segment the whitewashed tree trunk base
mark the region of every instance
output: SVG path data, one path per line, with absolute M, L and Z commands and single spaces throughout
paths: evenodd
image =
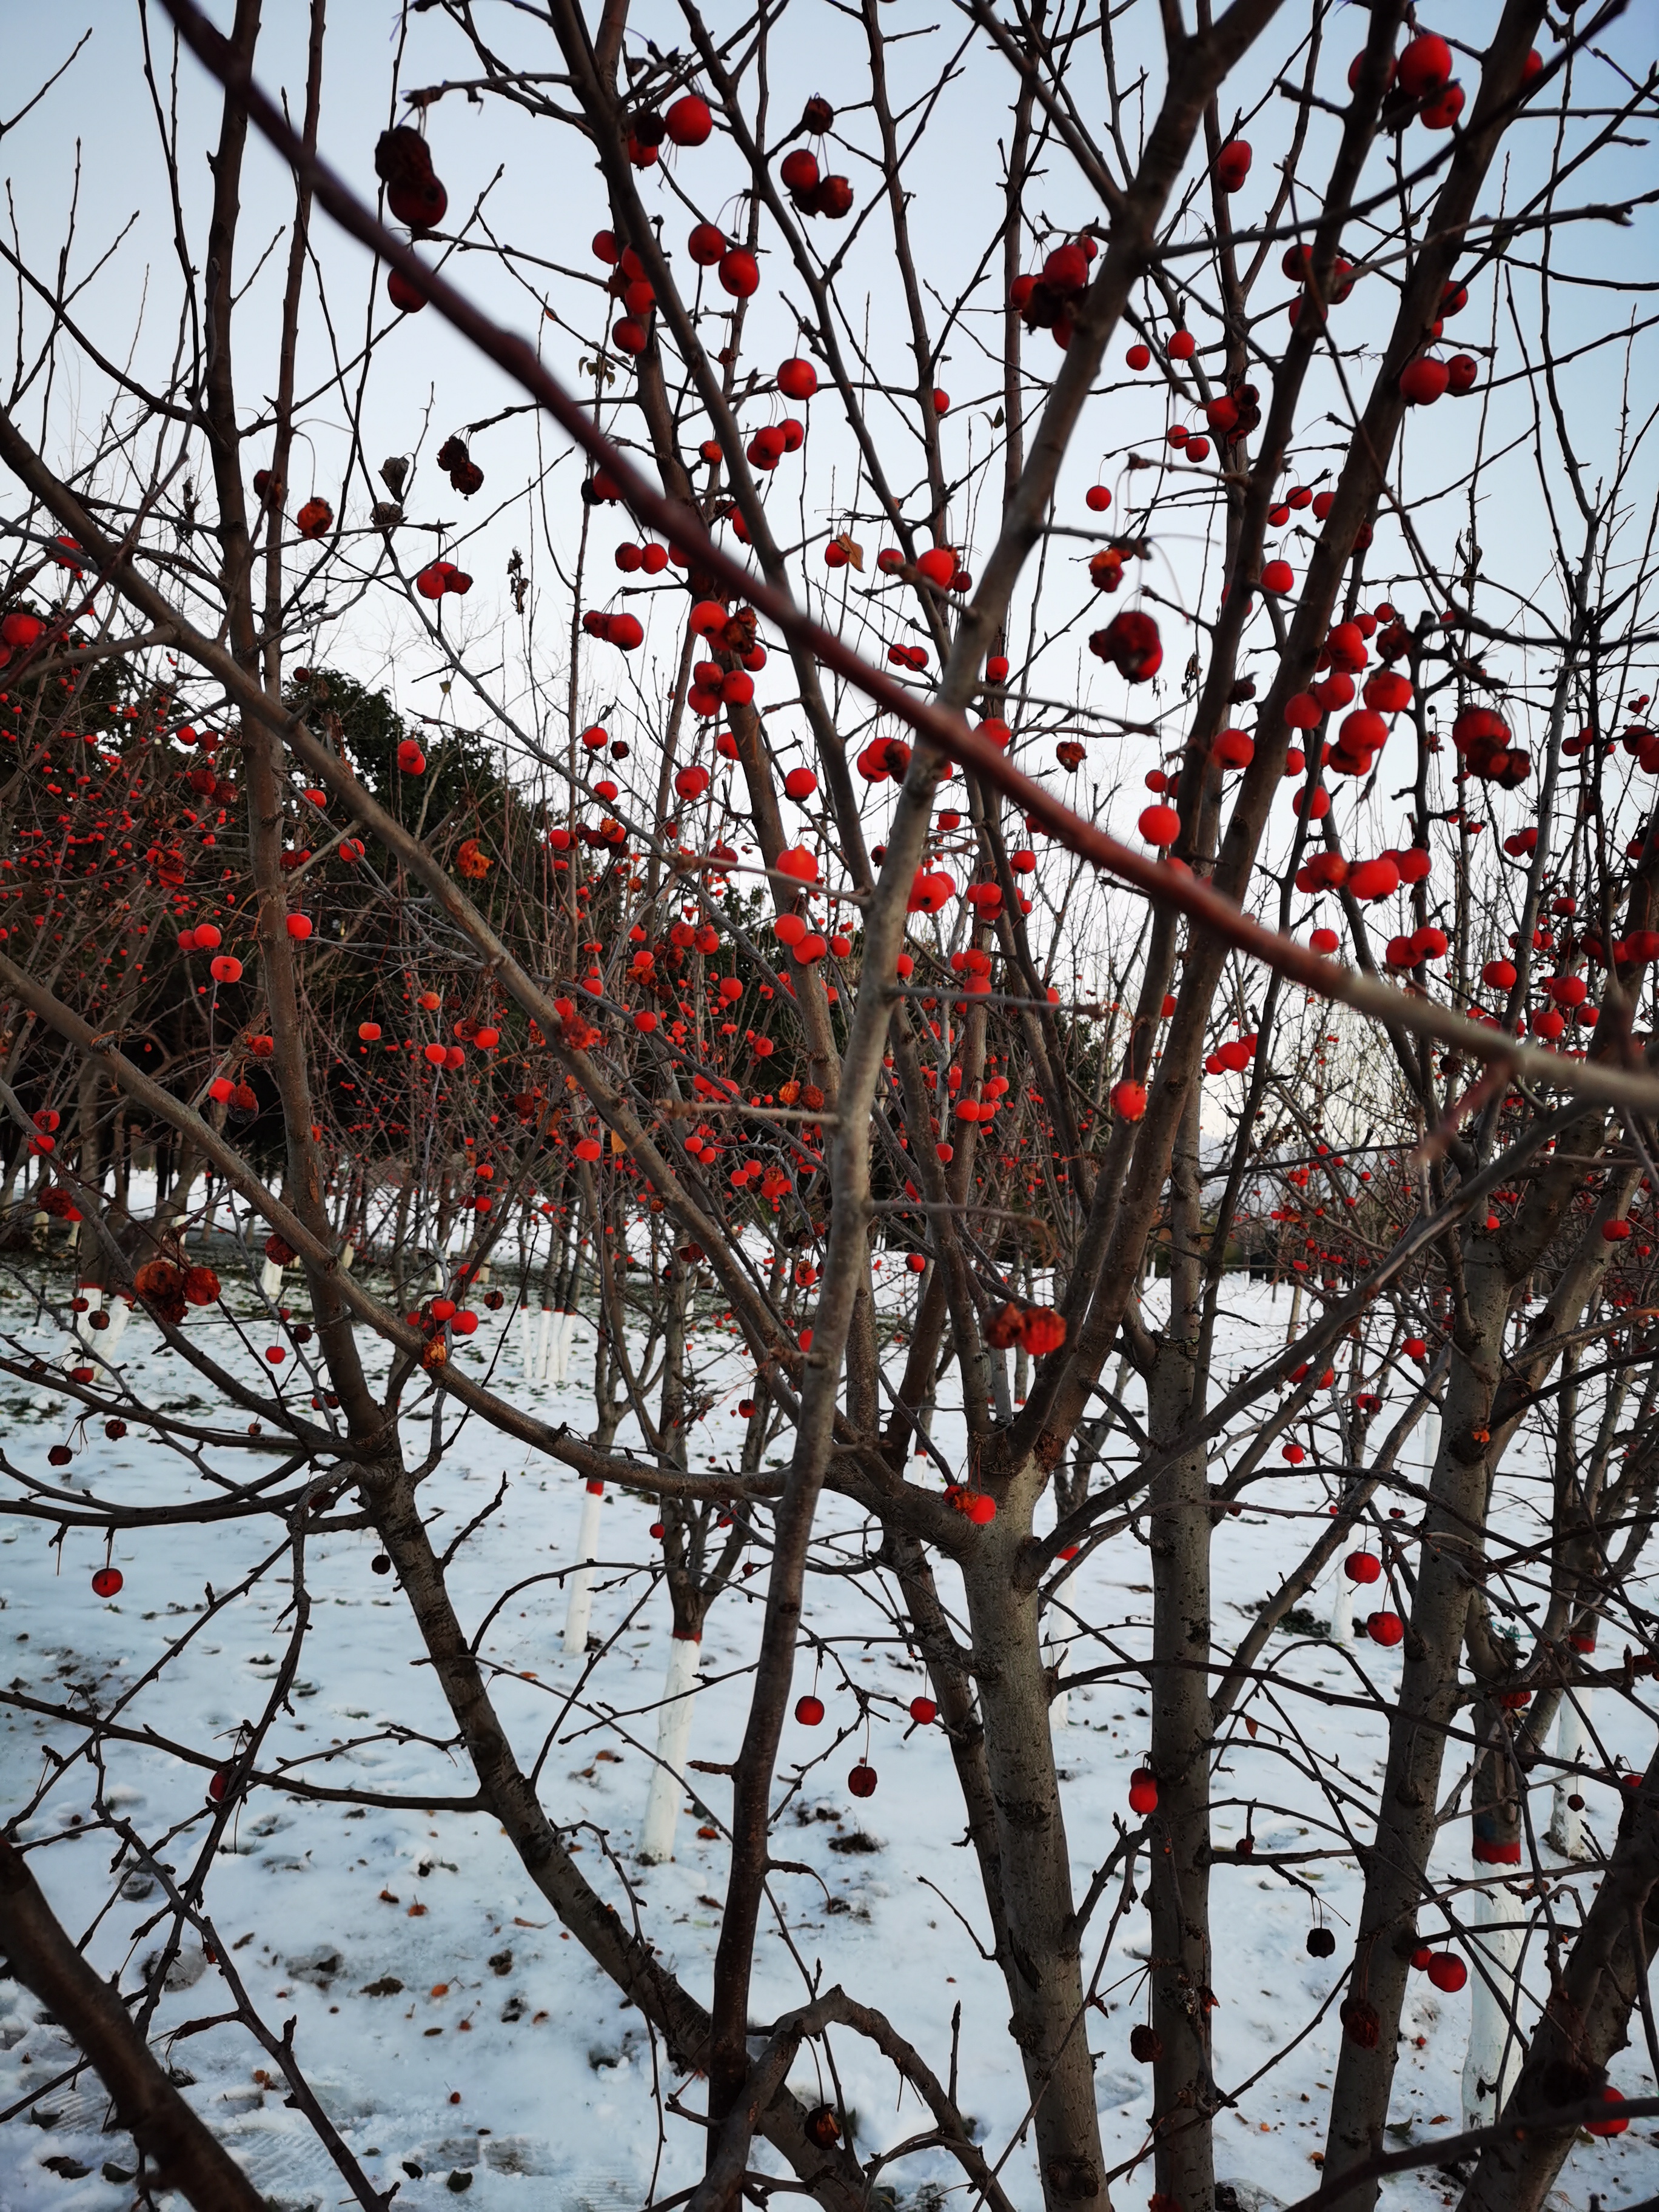
M 108 1325 L 105 1330 L 93 1333 L 93 1343 L 106 1362 L 112 1357 L 131 1316 L 132 1305 L 125 1296 L 116 1295 L 106 1308 Z M 114 1379 L 106 1364 L 103 1371 L 109 1379 Z
M 563 1311 L 554 1317 L 553 1382 L 561 1387 L 566 1381 L 569 1355 L 577 1317 L 574 1311 Z
M 283 1284 L 283 1268 L 268 1257 L 262 1261 L 259 1277 L 259 1285 L 262 1294 L 268 1299 L 275 1301 L 278 1297 Z
M 1569 1797 L 1582 1795 L 1580 1778 L 1570 1772 L 1562 1776 L 1554 1784 L 1553 1816 L 1546 1837 L 1550 1846 L 1563 1856 L 1577 1860 L 1585 1856 L 1583 1813 L 1568 1803 Z M 1588 1737 L 1584 1709 L 1589 1692 L 1583 1691 L 1564 1696 L 1559 1710 L 1554 1754 L 1565 1766 L 1577 1764 L 1583 1753 Z
M 1503 2108 L 1525 2057 L 1525 2043 L 1512 2027 L 1510 2015 L 1519 2010 L 1519 1968 L 1524 1931 L 1524 1912 L 1518 1900 L 1504 1888 L 1474 1893 L 1469 1908 L 1471 2024 L 1462 2091 L 1464 2126 L 1469 2129 L 1491 2125 Z
M 87 1312 L 73 1316 L 73 1330 L 76 1348 L 65 1354 L 64 1365 L 70 1368 L 85 1364 L 86 1354 L 102 1363 L 113 1352 L 132 1311 L 128 1299 L 118 1293 L 105 1308 L 105 1292 L 100 1285 L 84 1284 L 78 1285 L 76 1295 L 87 1301 Z M 93 1316 L 106 1312 L 107 1327 L 100 1330 L 93 1327 Z M 113 1378 L 106 1364 L 102 1369 L 106 1381 Z
M 72 1333 L 79 1343 L 89 1351 L 96 1350 L 96 1339 L 107 1332 L 95 1331 L 92 1326 L 92 1316 L 102 1310 L 103 1292 L 101 1286 L 94 1284 L 82 1283 L 77 1286 L 76 1296 L 86 1302 L 86 1313 L 74 1315 L 71 1322 Z
M 1354 1588 L 1343 1568 L 1339 1565 L 1330 1622 L 1329 1633 L 1332 1642 L 1350 1646 L 1353 1641 L 1353 1601 Z
M 700 1640 L 676 1636 L 672 1642 L 659 1719 L 657 1753 L 641 1833 L 640 1857 L 644 1863 L 660 1863 L 672 1858 L 675 1833 L 685 1788 L 684 1768 L 690 1744 L 701 1654 Z
M 589 1482 L 585 1492 L 577 1541 L 578 1566 L 570 1577 L 562 1644 L 567 1653 L 580 1653 L 586 1651 L 592 1601 L 592 1564 L 598 1558 L 604 1487 L 598 1482 Z

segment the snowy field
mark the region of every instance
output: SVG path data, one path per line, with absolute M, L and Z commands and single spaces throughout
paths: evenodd
M 659 2134 L 655 2097 L 679 2087 L 641 2023 L 560 1930 L 489 1819 L 421 1809 L 360 1814 L 263 1793 L 246 1804 L 207 1888 L 211 1922 L 268 2026 L 294 2019 L 297 2057 L 351 2148 L 401 2206 L 434 2205 L 464 2191 L 480 2212 L 631 2212 L 685 2187 L 698 2171 L 698 2132 L 672 2118 Z M 791 1942 L 763 1934 L 753 2002 L 757 2020 L 802 2002 L 812 1969 L 886 2013 L 942 2076 L 961 2004 L 960 2097 L 1021 2207 L 1038 2204 L 1001 1982 L 962 1929 L 985 1924 L 945 1741 L 903 1710 L 926 1682 L 891 1630 L 874 1583 L 825 1575 L 809 1584 L 809 1620 L 827 1723 L 785 1732 L 783 1855 L 817 1871 L 776 1879 Z M 490 1623 L 483 1647 L 525 1763 L 557 1724 L 541 1788 L 556 1821 L 582 1824 L 583 1865 L 626 1918 L 635 1911 L 676 1973 L 706 2002 L 726 1873 L 726 1781 L 696 1775 L 669 1865 L 636 1863 L 668 1638 L 646 1501 L 606 1498 L 592 1626 L 605 1651 L 596 1665 L 563 1652 L 562 1631 L 583 1486 L 469 1424 L 422 1495 L 440 1549 L 511 1478 L 506 1504 L 460 1550 L 449 1583 L 469 1632 L 507 1585 L 538 1575 Z M 1331 1850 L 1300 1868 L 1310 1888 L 1244 1863 L 1213 1870 L 1217 2076 L 1239 2102 L 1218 2124 L 1218 2167 L 1247 2208 L 1291 2202 L 1315 2186 L 1358 1878 L 1332 1811 L 1346 1790 L 1360 1840 L 1384 1744 L 1376 1720 L 1297 1693 L 1392 1686 L 1398 1654 L 1279 1635 L 1279 1685 L 1233 1719 L 1216 1790 L 1218 1844 L 1253 1828 L 1257 1851 Z M 88 1589 L 103 1544 L 15 1518 L 0 1522 L 0 1632 L 15 1691 L 108 1705 L 182 1638 L 185 1644 L 126 1717 L 212 1753 L 258 1711 L 286 1637 L 283 1573 L 208 1614 L 205 1586 L 228 1589 L 277 1547 L 269 1523 L 143 1534 L 116 1543 L 125 1589 L 106 1606 Z M 372 1535 L 310 1540 L 312 1626 L 291 1713 L 280 1717 L 261 1759 L 314 1761 L 319 1778 L 392 1795 L 465 1796 L 467 1771 L 418 1739 L 451 1732 L 401 1597 L 372 1567 Z M 8 2212 L 116 2212 L 131 2144 L 106 2133 L 98 2087 L 27 1992 L 0 1982 L 0 2204 Z M 260 2048 L 238 2027 L 184 2035 L 171 2048 L 191 2099 L 276 2207 L 336 2206 L 349 2196 Z M 1057 1741 L 1077 1892 L 1108 1852 L 1146 1737 L 1146 1701 L 1131 1678 L 1074 1691 Z M 1127 2161 L 1144 2145 L 1150 2081 L 1128 2056 L 1128 2027 L 1144 2014 L 1145 1913 L 1134 1908 L 1103 1960 L 1104 1907 L 1084 1946 L 1101 2005 L 1089 2023 L 1108 2156 Z M 1217 1539 L 1217 1638 L 1232 1644 L 1325 1513 L 1323 1489 L 1290 1473 L 1258 1489 Z M 1469 1995 L 1442 1996 L 1415 1975 L 1395 2090 L 1392 2143 L 1456 2127 Z M 181 1873 L 203 1831 L 203 1772 L 145 1743 L 109 1745 L 106 1797 Z M 709 1617 L 691 1755 L 726 1761 L 739 1744 L 764 1564 Z M 1074 1650 L 1073 1671 L 1145 1651 L 1151 1601 L 1146 1552 L 1129 1533 L 1090 1559 L 1068 1595 L 1100 1637 Z M 1638 2122 L 1623 2139 L 1580 2146 L 1553 2205 L 1617 2208 L 1659 2189 L 1659 2127 Z M 148 1502 L 202 1492 L 184 1465 L 137 1432 L 110 1445 L 99 1426 L 71 1471 L 76 1487 Z M 529 1385 L 502 1316 L 485 1315 L 471 1356 L 544 1417 L 590 1428 L 592 1328 L 579 1325 L 565 1385 Z M 837 2036 L 835 2061 L 861 2150 L 920 2132 L 926 2118 L 861 2041 Z M 108 1836 L 62 1842 L 32 1862 L 62 1919 L 79 1936 L 105 1903 Z M 51 1389 L 4 1384 L 6 1456 L 43 1480 L 68 1417 Z M 13 1710 L 5 1715 L 3 1802 L 12 1816 L 76 1731 Z M 204 1387 L 138 1319 L 120 1346 L 138 1390 L 208 1419 Z M 128 1894 L 101 1920 L 90 1948 L 101 1972 L 132 1972 L 155 1950 L 158 1894 Z M 1218 1379 L 1285 1334 L 1288 1301 L 1240 1285 Z M 722 1391 L 693 1449 L 737 1454 L 744 1372 L 727 1340 L 698 1334 Z M 166 2032 L 228 2010 L 227 1988 L 192 1942 L 158 2018 Z M 21 1832 L 68 1838 L 89 1818 L 94 1778 L 72 1758 Z M 933 2205 L 960 2183 L 955 2166 L 929 2152 L 883 2175 L 901 2205 Z M 1609 1748 L 1639 1764 L 1653 1735 L 1630 1706 L 1602 1695 L 1595 1716 Z M 880 1698 L 868 1746 L 879 1787 L 862 1803 L 846 1787 L 866 1740 L 851 1683 Z M 1389 2189 L 1390 2205 L 1440 2205 L 1454 2193 L 1430 2168 Z M 190 1323 L 246 1374 L 258 1358 L 222 1322 Z M 1152 2186 L 1149 2163 L 1113 2185 L 1116 2203 L 1139 2210 Z M 1337 1928 L 1335 1958 L 1310 1958 L 1304 1937 L 1316 1911 Z M 1440 1860 L 1448 1875 L 1467 1868 L 1467 1821 L 1449 1822 Z M 1589 1787 L 1589 1826 L 1609 1840 L 1613 1792 Z M 1632 2094 L 1654 2089 L 1635 2049 L 1613 2070 Z M 957 1462 L 961 1419 L 941 1403 L 935 1440 Z M 1277 1755 L 1287 1719 L 1302 1730 L 1313 1765 Z M 822 1516 L 826 1544 L 852 1517 L 832 1498 Z M 816 2102 L 819 2081 L 805 2054 L 793 2079 Z M 49 1323 L 30 1333 L 44 1356 L 63 1355 Z M 1329 1583 L 1310 1607 L 1329 1618 Z

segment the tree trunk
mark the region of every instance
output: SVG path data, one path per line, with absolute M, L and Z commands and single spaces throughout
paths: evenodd
M 1069 1856 L 1052 1747 L 1036 1592 L 1012 1586 L 1014 1550 L 1029 1532 L 1029 1499 L 1022 1515 L 1017 1494 L 986 1529 L 964 1569 L 989 1777 L 997 1815 L 997 1844 L 1013 1975 L 1012 2034 L 1021 2052 L 1031 2103 L 1045 2202 L 1053 2212 L 1109 2212 L 1082 1997 L 1079 1937 L 1073 1917 Z
M 1548 2112 L 1597 2096 L 1608 2060 L 1625 2045 L 1630 2014 L 1659 1937 L 1655 1893 L 1659 1892 L 1659 1776 L 1651 1765 L 1639 1788 L 1627 1793 L 1620 1835 L 1605 1875 L 1533 2037 L 1530 2051 L 1504 2112 L 1506 2120 L 1526 2123 L 1524 2134 L 1485 2149 L 1458 2212 L 1539 2212 L 1577 2135 L 1576 2124 L 1549 2125 Z
M 1571 1771 L 1581 1758 L 1589 1739 L 1588 1720 L 1589 1689 L 1583 1688 L 1563 1694 L 1558 1718 L 1554 1756 L 1565 1770 L 1554 1784 L 1552 1818 L 1546 1838 L 1551 1847 L 1564 1856 L 1575 1861 L 1585 1856 L 1582 1807 L 1582 1777 Z
M 1437 1835 L 1437 1803 L 1447 1731 L 1455 1719 L 1471 1571 L 1480 1561 L 1487 1489 L 1485 1449 L 1471 1441 L 1472 1431 L 1485 1428 L 1501 1367 L 1510 1288 L 1496 1261 L 1468 1270 L 1465 1334 L 1448 1381 L 1412 1613 L 1374 1843 L 1361 1856 L 1366 1879 L 1331 2110 L 1325 2172 L 1331 2179 L 1380 2149 L 1397 2054 L 1397 2033 L 1425 1868 Z M 1346 2211 L 1375 2204 L 1378 2184 L 1367 2179 L 1339 2199 Z
M 1151 1764 L 1159 1790 L 1150 1846 L 1152 2023 L 1161 2046 L 1154 2062 L 1156 2187 L 1185 2212 L 1212 2212 L 1214 2196 L 1212 2121 L 1218 2101 L 1212 2071 L 1210 2016 L 1213 2005 L 1209 1914 L 1211 1702 L 1211 1511 L 1206 1456 L 1201 1448 L 1175 1462 L 1156 1477 L 1148 1493 L 1153 1603 Z M 1202 1388 L 1196 1368 L 1202 1301 L 1197 1095 L 1186 1109 L 1171 1165 L 1170 1309 L 1149 1388 L 1149 1426 L 1154 1450 L 1177 1436 L 1201 1413 Z
M 658 1863 L 672 1858 L 676 1830 L 686 1786 L 684 1768 L 690 1738 L 701 1656 L 701 1637 L 677 1632 L 672 1639 L 659 1720 L 656 1765 L 653 1769 L 641 1832 L 640 1856 L 643 1863 Z
M 578 1565 L 570 1576 L 562 1646 L 568 1655 L 586 1652 L 592 1601 L 592 1564 L 598 1558 L 604 1487 L 602 1481 L 592 1479 L 586 1484 L 577 1540 Z

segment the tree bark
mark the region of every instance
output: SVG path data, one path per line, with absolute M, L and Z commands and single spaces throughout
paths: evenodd
M 52 1911 L 20 1851 L 0 1836 L 0 1946 L 13 1970 L 62 2023 L 93 2065 L 114 2103 L 118 2118 L 155 2168 L 151 2183 L 179 2190 L 199 2212 L 266 2212 L 264 2200 L 167 2077 L 112 1985 L 96 1975 Z
M 1595 2094 L 1610 2058 L 1625 2045 L 1629 2018 L 1659 1936 L 1659 1775 L 1651 1765 L 1638 1788 L 1630 1791 L 1615 1848 L 1577 1941 L 1532 2039 L 1531 2048 L 1503 2117 L 1527 2123 L 1524 2135 L 1486 2148 L 1462 2200 L 1458 2212 L 1539 2212 L 1577 2135 L 1575 2124 L 1550 2126 L 1548 2112 Z
M 1211 1509 L 1206 1454 L 1201 1448 L 1166 1466 L 1152 1482 L 1149 1499 L 1153 1605 L 1151 1765 L 1159 1790 L 1151 1840 L 1152 2024 L 1162 2046 L 1154 2062 L 1157 2186 L 1185 2212 L 1213 2212 L 1213 2081 L 1210 2019 L 1213 2004 L 1209 1914 L 1211 1702 Z M 1197 1356 L 1201 1323 L 1202 1267 L 1196 1090 L 1184 1115 L 1172 1164 L 1170 1310 L 1150 1384 L 1151 1432 L 1155 1450 L 1181 1434 L 1203 1409 Z
M 1030 2097 L 1045 2204 L 1081 2212 L 1109 2212 L 1085 2014 L 1068 1849 L 1048 1716 L 1048 1688 L 1042 1662 L 1037 1592 L 1013 1587 L 1012 1562 L 1025 1534 L 1034 1480 L 1027 1479 L 1024 1516 L 1014 1498 L 1000 1512 L 963 1567 L 996 1826 L 1014 2000 L 1009 2031 L 1021 2052 Z

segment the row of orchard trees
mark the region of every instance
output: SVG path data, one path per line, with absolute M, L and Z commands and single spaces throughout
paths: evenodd
M 1625 190 L 1621 147 L 1651 106 L 1640 30 L 1537 0 L 1463 9 L 1446 38 L 1395 2 L 1118 9 L 1099 21 L 992 5 L 949 53 L 856 9 L 793 7 L 722 28 L 551 0 L 556 65 L 516 20 L 496 35 L 446 9 L 406 25 L 393 125 L 372 149 L 325 124 L 328 40 L 313 0 L 295 125 L 267 100 L 259 0 L 238 0 L 228 39 L 168 9 L 220 100 L 209 175 L 163 128 L 195 262 L 178 360 L 143 372 L 26 291 L 24 339 L 102 389 L 98 429 L 68 457 L 26 377 L 0 413 L 10 472 L 1 988 L 14 1206 L 76 1231 L 78 1283 L 140 1301 L 229 1415 L 246 1413 L 295 1455 L 245 1509 L 325 1538 L 367 1522 L 395 1571 L 483 1800 L 544 1897 L 662 2039 L 708 2081 L 702 2212 L 735 2202 L 756 2137 L 826 2207 L 864 2202 L 874 2169 L 787 2084 L 793 2049 L 836 2032 L 868 2035 L 931 2106 L 940 2151 L 995 2203 L 1015 2197 L 921 2054 L 856 1992 L 820 2001 L 764 2052 L 750 1997 L 766 1906 L 771 1809 L 830 1492 L 865 1518 L 946 1735 L 1030 2101 L 1030 2201 L 1110 2203 L 1085 1963 L 1138 1885 L 1151 1917 L 1146 2018 L 1154 2123 L 1133 2163 L 1159 2212 L 1212 2212 L 1218 2081 L 1210 2028 L 1239 1852 L 1217 1850 L 1211 1786 L 1252 1706 L 1312 1696 L 1269 1638 L 1337 1561 L 1380 1585 L 1364 1633 L 1400 1667 L 1364 1692 L 1388 1749 L 1375 1784 L 1319 1782 L 1364 1901 L 1333 1960 L 1340 2034 L 1322 2202 L 1373 2202 L 1413 1964 L 1478 1971 L 1467 2118 L 1528 2123 L 1486 2142 L 1465 2187 L 1469 2206 L 1538 2206 L 1625 2039 L 1659 1881 L 1659 1786 L 1629 1773 L 1580 1929 L 1550 1903 L 1556 1867 L 1533 1814 L 1534 1787 L 1613 1771 L 1586 1703 L 1638 1713 L 1655 1480 L 1650 450 L 1635 398 L 1646 340 L 1579 266 L 1585 211 Z M 434 1462 L 395 1417 L 435 1403 L 656 1502 L 675 1644 L 646 1853 L 672 1849 L 698 1638 L 726 1586 L 764 1567 L 710 1985 L 688 1988 L 562 1828 L 557 1784 L 531 1778 L 418 1510 Z M 1150 1741 L 1118 1838 L 1079 1894 L 1048 1723 L 1068 1678 L 1149 1692 Z M 466 1358 L 471 1299 L 504 1278 L 535 1315 L 580 1303 L 598 1335 L 587 1437 L 540 1417 L 509 1368 Z M 504 373 L 502 410 L 370 472 L 377 410 L 440 323 Z M 1242 1643 L 1227 1638 L 1212 1588 L 1216 1530 L 1243 1499 L 1279 1485 L 1286 1530 Z M 550 246 L 534 196 L 487 218 L 462 86 L 528 176 L 566 178 L 592 258 Z M 1132 1663 L 1079 1611 L 1080 1567 L 1144 1534 L 1153 1577 L 1151 1644 Z M 216 1204 L 264 1275 L 257 1382 L 209 1350 L 191 1307 L 245 1310 L 200 1234 Z M 700 1326 L 728 1329 L 756 1380 L 738 1464 L 697 1439 Z M 1226 1312 L 1230 1265 L 1296 1285 L 1290 1340 L 1240 1362 Z M 285 163 L 287 246 L 258 270 L 242 231 L 252 127 Z M 210 1844 L 270 1785 L 277 1699 L 199 1816 Z M 507 480 L 501 602 L 461 562 L 493 535 L 442 510 Z M 374 623 L 443 686 L 400 720 L 372 681 Z M 88 1413 L 155 1419 L 117 1362 L 76 1358 L 66 1387 Z M 122 1524 L 125 1509 L 24 1482 L 10 1501 L 46 1528 Z M 349 424 L 337 488 L 289 493 L 313 416 Z M 328 351 L 368 270 L 318 209 L 378 252 L 361 359 Z M 1274 1764 L 1319 1773 L 1293 1719 L 1249 1753 L 1264 1799 Z M 1553 1962 L 1540 2019 L 1506 1931 L 1536 1923 Z M 1449 1793 L 1468 1807 L 1468 1866 L 1431 1864 Z M 524 397 L 580 442 L 507 443 Z M 176 1900 L 177 1929 L 204 1924 L 212 1849 Z M 321 143 L 368 188 L 389 229 L 314 155 Z M 153 1519 L 205 1511 L 199 1468 Z M 61 1306 L 64 1285 L 30 1254 L 11 1263 Z

